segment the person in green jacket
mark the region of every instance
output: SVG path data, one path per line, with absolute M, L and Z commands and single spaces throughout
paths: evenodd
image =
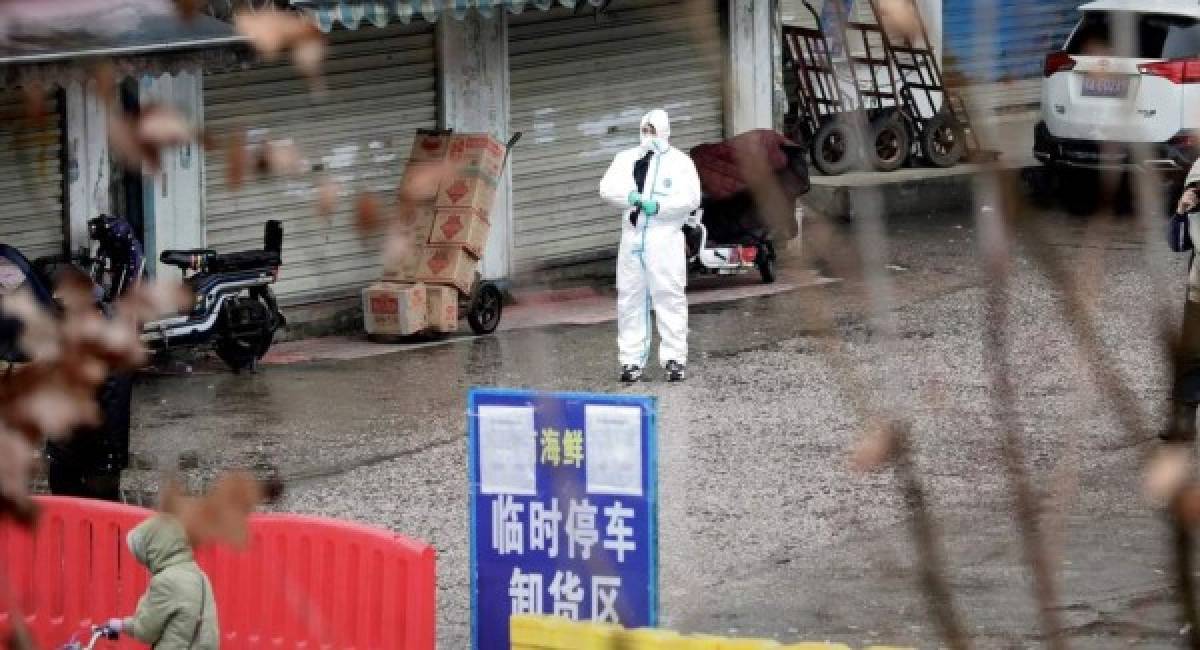
M 157 650 L 218 650 L 220 643 L 217 614 L 212 588 L 208 578 L 196 563 L 183 526 L 176 517 L 159 513 L 130 530 L 127 540 L 131 552 L 152 574 L 148 590 L 141 598 L 134 617 L 109 619 L 107 626 L 113 634 L 125 633 Z

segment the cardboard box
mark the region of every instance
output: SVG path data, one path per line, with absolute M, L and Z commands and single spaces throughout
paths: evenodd
M 411 236 L 415 244 L 420 247 L 430 242 L 436 216 L 433 206 L 425 204 L 402 205 L 397 217 L 397 226 L 399 234 Z
M 496 186 L 480 177 L 465 176 L 461 175 L 442 184 L 438 193 L 436 207 L 478 211 L 485 221 L 489 221 L 489 217 L 496 191 Z
M 423 251 L 416 278 L 420 281 L 434 284 L 451 285 L 464 293 L 469 293 L 473 284 L 477 261 L 462 248 L 446 246 L 430 246 Z
M 427 289 L 427 311 L 426 320 L 429 327 L 437 332 L 455 332 L 458 328 L 458 290 L 450 286 L 429 285 Z
M 464 175 L 481 177 L 495 185 L 503 172 L 503 166 L 505 150 L 504 145 L 485 132 L 472 134 L 459 134 L 452 136 L 446 157 L 450 162 L 462 165 L 459 172 Z
M 398 188 L 398 198 L 402 203 L 431 204 L 436 200 L 444 171 L 443 164 L 434 162 L 410 162 L 406 167 Z
M 398 283 L 411 283 L 416 282 L 422 256 L 422 247 L 418 247 L 409 254 L 405 254 L 394 261 L 384 258 L 384 265 L 381 280 L 385 282 Z
M 364 326 L 367 333 L 373 335 L 405 336 L 415 334 L 427 328 L 427 294 L 425 285 L 412 285 L 376 283 L 363 290 L 363 298 Z
M 477 210 L 443 209 L 437 209 L 435 219 L 429 239 L 429 245 L 460 246 L 477 259 L 481 258 L 485 248 L 490 227 Z
M 445 159 L 453 136 L 449 134 L 436 134 L 418 133 L 414 139 L 409 160 L 416 162 L 440 162 Z

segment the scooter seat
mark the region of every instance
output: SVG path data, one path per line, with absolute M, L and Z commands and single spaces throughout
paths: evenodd
M 175 266 L 183 270 L 201 270 L 207 267 L 217 255 L 216 251 L 209 249 L 176 249 L 163 251 L 159 258 L 160 262 L 167 265 Z
M 264 250 L 249 250 L 225 254 L 217 254 L 209 261 L 208 268 L 209 272 L 226 272 L 265 269 L 271 269 L 281 266 L 281 257 L 279 252 Z

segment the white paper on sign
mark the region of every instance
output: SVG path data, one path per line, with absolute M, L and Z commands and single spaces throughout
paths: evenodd
M 478 406 L 478 416 L 480 479 L 480 492 L 485 494 L 532 495 L 537 494 L 536 477 L 536 432 L 534 426 L 534 412 L 532 407 L 486 406 Z
M 602 405 L 585 405 L 585 441 L 586 489 L 588 493 L 643 496 L 642 473 L 642 413 L 640 408 Z

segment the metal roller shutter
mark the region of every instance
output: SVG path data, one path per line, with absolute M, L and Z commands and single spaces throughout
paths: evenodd
M 1045 55 L 1062 46 L 1080 16 L 1077 8 L 1083 0 L 943 0 L 944 68 L 972 87 L 965 92 L 979 108 L 1004 111 L 1036 105 L 1039 100 L 1040 78 Z
M 285 305 L 349 296 L 379 277 L 382 234 L 362 241 L 354 227 L 356 198 L 361 191 L 380 192 L 384 201 L 392 197 L 407 160 L 415 130 L 437 126 L 436 69 L 433 31 L 428 24 L 334 31 L 324 69 L 325 95 L 313 98 L 307 82 L 288 65 L 258 65 L 248 70 L 215 73 L 204 77 L 205 124 L 219 136 L 242 128 L 264 139 L 292 139 L 313 167 L 337 181 L 344 191 L 331 220 L 319 218 L 313 178 L 252 180 L 235 191 L 227 184 L 226 155 L 206 156 L 206 243 L 221 252 L 261 247 L 263 223 L 270 218 L 284 221 L 284 264 L 276 292 Z
M 61 93 L 52 93 L 46 105 L 48 113 L 44 126 L 33 129 L 24 118 L 26 109 L 23 94 L 19 89 L 0 90 L 0 242 L 14 246 L 31 260 L 41 256 L 64 253 L 65 249 L 65 214 L 63 201 L 64 185 L 62 174 L 62 145 L 63 141 Z
M 575 13 L 564 9 L 510 16 L 511 127 L 527 136 L 514 152 L 514 267 L 518 272 L 615 256 L 621 228 L 613 209 L 600 203 L 597 184 L 617 151 L 637 144 L 640 117 L 656 106 L 666 109 L 671 117 L 673 145 L 685 150 L 697 144 L 723 138 L 722 60 L 719 15 L 715 3 L 642 0 L 620 0 L 598 19 L 589 12 Z

